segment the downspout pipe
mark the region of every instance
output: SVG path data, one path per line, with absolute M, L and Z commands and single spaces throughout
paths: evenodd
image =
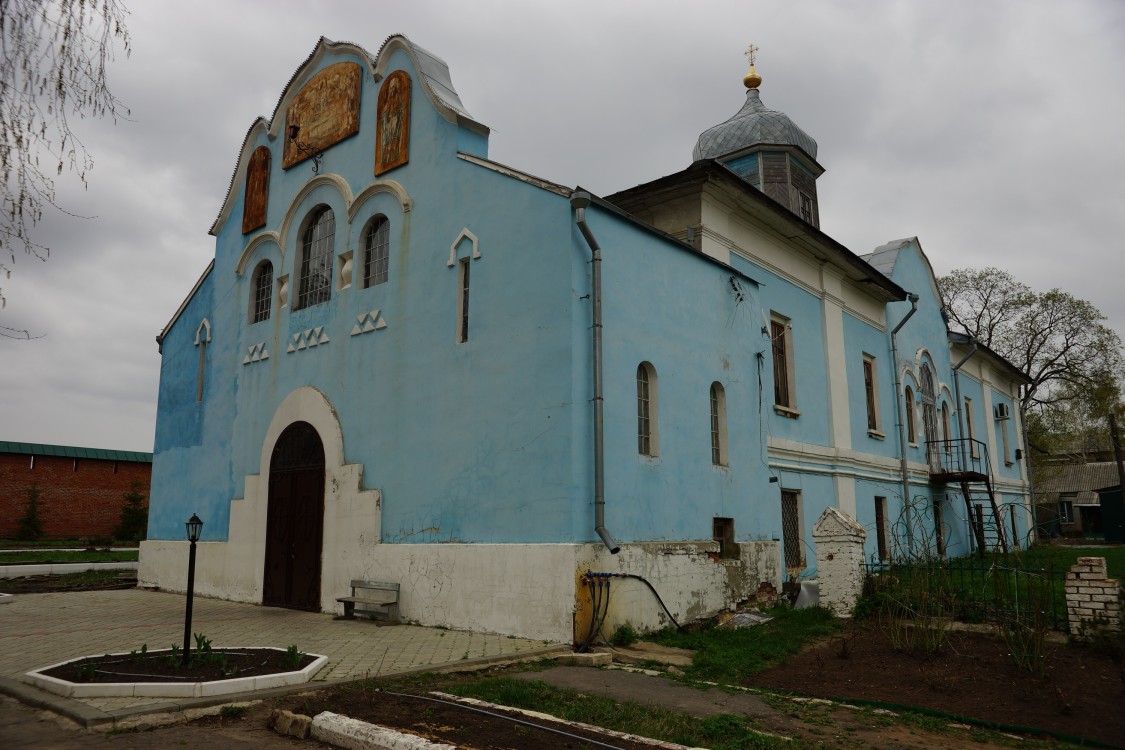
M 594 529 L 611 554 L 617 554 L 621 549 L 605 525 L 604 458 L 603 378 L 601 276 L 601 248 L 586 222 L 585 209 L 591 202 L 591 195 L 584 191 L 575 191 L 569 200 L 575 213 L 575 223 L 591 250 L 592 284 L 591 299 L 593 307 L 592 346 L 592 360 L 594 387 Z
M 906 525 L 908 552 L 913 553 L 913 537 L 912 520 L 910 516 L 910 497 L 907 450 L 907 446 L 904 421 L 903 392 L 901 381 L 900 368 L 898 363 L 897 334 L 916 312 L 919 299 L 919 294 L 909 293 L 907 299 L 911 304 L 911 308 L 891 332 L 892 354 L 892 365 L 894 370 L 895 382 L 897 424 L 900 446 L 900 468 L 903 504 L 903 508 L 906 515 Z

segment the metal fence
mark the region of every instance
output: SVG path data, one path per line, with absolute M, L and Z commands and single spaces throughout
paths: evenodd
M 1052 629 L 1065 631 L 1068 625 L 1064 586 L 1065 571 L 1052 567 L 1012 567 L 1010 558 L 995 556 L 982 558 L 969 557 L 906 563 L 890 563 L 870 562 L 865 565 L 867 576 L 865 591 L 882 605 L 897 607 L 900 614 L 914 613 L 929 616 L 947 616 L 964 622 L 1018 622 L 1032 627 L 1041 623 Z

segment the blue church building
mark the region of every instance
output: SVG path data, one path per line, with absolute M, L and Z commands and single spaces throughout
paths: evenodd
M 488 159 L 489 128 L 468 114 L 443 60 L 396 34 L 374 55 L 355 45 L 321 39 L 286 87 L 271 118 L 257 120 L 248 131 L 221 211 L 213 226 L 215 257 L 158 338 L 162 358 L 148 535 L 141 548 L 140 583 L 169 590 L 185 589 L 183 522 L 194 513 L 204 520 L 195 590 L 207 596 L 334 613 L 354 578 L 397 582 L 401 617 L 413 622 L 563 641 L 586 639 L 594 615 L 592 589 L 611 581 L 604 632 L 626 621 L 643 630 L 667 622 L 654 591 L 679 621 L 715 614 L 817 574 L 812 524 L 833 507 L 867 530 L 865 554 L 872 559 L 968 554 L 979 549 L 1026 544 L 1032 530 L 1019 398 L 1024 375 L 989 349 L 948 330 L 933 270 L 917 238 L 898 239 L 860 256 L 819 229 L 817 142 L 782 113 L 765 108 L 752 65 L 741 110 L 699 136 L 691 163 L 679 172 L 607 197 L 551 182 Z

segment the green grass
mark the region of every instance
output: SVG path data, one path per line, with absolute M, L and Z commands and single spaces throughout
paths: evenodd
M 1118 546 L 1099 548 L 1093 548 L 1065 545 L 1041 545 L 1010 555 L 1013 559 L 1022 560 L 1024 564 L 1045 567 L 1052 565 L 1057 570 L 1064 570 L 1075 564 L 1078 557 L 1103 557 L 1107 559 L 1108 577 L 1118 579 L 1125 578 L 1125 546 Z
M 755 732 L 749 719 L 728 714 L 703 718 L 655 707 L 626 702 L 620 703 L 601 696 L 587 695 L 554 687 L 543 682 L 518 680 L 507 678 L 495 678 L 449 688 L 448 692 L 504 705 L 540 711 L 570 720 L 694 747 L 706 747 L 715 750 L 739 750 L 792 748 L 792 743 Z
M 138 551 L 111 551 L 75 549 L 66 551 L 53 551 L 43 550 L 12 552 L 8 551 L 0 551 L 0 565 L 6 565 L 22 563 L 61 563 L 138 561 Z
M 795 610 L 786 608 L 779 608 L 769 612 L 775 619 L 757 627 L 738 629 L 705 628 L 694 632 L 667 630 L 648 635 L 645 639 L 665 645 L 695 650 L 694 664 L 684 672 L 691 678 L 735 685 L 741 684 L 749 676 L 781 663 L 799 652 L 807 642 L 838 632 L 842 627 L 827 610 L 819 608 Z

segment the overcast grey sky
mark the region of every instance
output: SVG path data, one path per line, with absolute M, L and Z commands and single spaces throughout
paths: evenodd
M 686 168 L 698 133 L 735 113 L 743 103 L 744 48 L 756 43 L 763 103 L 788 114 L 819 143 L 821 228 L 859 254 L 892 239 L 917 235 L 939 275 L 958 267 L 1000 266 L 1039 290 L 1059 287 L 1095 303 L 1124 335 L 1125 170 L 1125 3 L 1116 0 L 892 1 L 570 2 L 238 2 L 130 0 L 133 55 L 112 65 L 110 84 L 132 112 L 130 122 L 80 121 L 79 132 L 97 162 L 85 192 L 68 175 L 61 178 L 61 202 L 70 212 L 98 217 L 86 221 L 51 212 L 37 231 L 52 253 L 47 264 L 20 255 L 3 287 L 8 303 L 0 324 L 46 334 L 33 342 L 0 339 L 0 439 L 147 451 L 152 450 L 160 360 L 154 340 L 214 254 L 208 229 L 221 207 L 244 135 L 257 115 L 270 116 L 282 89 L 321 36 L 356 43 L 375 53 L 387 36 L 399 32 L 446 60 L 465 107 L 491 129 L 490 158 L 536 175 L 603 195 Z

